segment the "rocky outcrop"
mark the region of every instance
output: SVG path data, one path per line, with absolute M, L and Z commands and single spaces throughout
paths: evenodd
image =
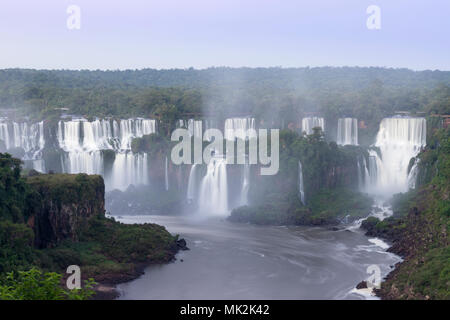
M 64 174 L 51 174 L 49 175 L 41 175 L 29 177 L 27 180 L 33 191 L 33 204 L 32 212 L 28 218 L 28 225 L 33 228 L 35 235 L 35 245 L 39 248 L 53 247 L 65 239 L 69 239 L 77 242 L 80 229 L 87 224 L 90 218 L 99 214 L 104 214 L 104 182 L 102 176 L 89 176 L 85 174 L 74 175 Z

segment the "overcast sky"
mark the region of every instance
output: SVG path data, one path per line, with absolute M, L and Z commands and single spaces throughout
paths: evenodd
M 279 66 L 286 67 L 319 66 L 372 66 L 405 67 L 417 70 L 430 69 L 450 70 L 450 0 L 314 0 L 308 1 L 290 0 L 98 0 L 0 0 L 0 68 L 78 69 L 203 68 L 212 66 L 251 67 Z M 381 30 L 369 30 L 365 24 L 369 15 L 365 11 L 369 5 L 377 5 L 381 10 Z M 81 30 L 71 30 L 67 29 L 67 9 L 71 5 L 77 5 L 81 10 Z

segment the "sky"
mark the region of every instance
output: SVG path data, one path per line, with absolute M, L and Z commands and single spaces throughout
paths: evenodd
M 253 0 L 66 0 L 2 0 L 0 4 L 0 68 L 73 69 L 107 69 L 112 70 L 152 68 L 163 69 L 192 67 L 201 69 L 214 66 L 245 67 L 366 66 L 409 68 L 415 70 L 450 70 L 450 1 L 446 0 Z M 380 29 L 369 29 L 366 22 L 373 13 L 367 13 L 367 8 L 375 4 L 380 10 Z M 67 25 L 68 18 L 73 23 L 73 14 L 66 11 L 73 4 L 80 9 L 80 29 L 69 29 Z

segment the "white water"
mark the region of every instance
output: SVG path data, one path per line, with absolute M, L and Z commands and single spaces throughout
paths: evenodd
M 134 138 L 137 138 L 157 132 L 157 124 L 156 120 L 143 118 L 115 120 L 105 119 L 90 121 L 81 118 L 68 121 L 59 121 L 57 136 L 60 148 L 66 152 L 61 159 L 63 172 L 70 173 L 104 174 L 104 160 L 102 154 L 102 150 L 114 150 L 115 154 L 115 159 L 112 168 L 111 176 L 105 177 L 106 185 L 107 190 L 117 189 L 124 190 L 130 185 L 145 185 L 149 183 L 148 174 L 148 159 L 147 154 L 133 154 L 131 151 L 131 143 Z
M 250 184 L 250 165 L 247 163 L 243 165 L 242 175 L 241 184 L 241 189 L 240 193 L 241 197 L 240 206 L 247 205 L 248 203 L 248 195 Z
M 298 169 L 299 193 L 299 197 L 303 205 L 305 204 L 305 198 L 304 185 L 302 167 L 301 161 L 299 161 L 298 164 Z
M 22 160 L 33 163 L 33 167 L 40 172 L 44 167 L 42 163 L 42 151 L 45 146 L 44 127 L 44 123 L 43 121 L 31 124 L 24 122 L 19 123 L 5 119 L 0 119 L 0 139 L 4 142 L 6 150 L 4 151 L 14 148 L 22 149 L 24 153 Z
M 199 165 L 195 164 L 193 164 L 190 171 L 188 183 L 187 194 L 187 203 L 191 203 L 195 202 L 196 198 L 196 192 L 198 184 L 197 180 Z
M 324 118 L 320 117 L 306 117 L 302 119 L 302 131 L 306 132 L 307 135 L 309 135 L 313 133 L 313 128 L 318 127 L 320 127 L 324 133 L 325 131 L 325 125 Z
M 225 120 L 224 131 L 225 131 L 224 136 L 226 140 L 235 140 L 236 138 L 240 139 L 245 140 L 256 137 L 256 130 L 255 132 L 256 127 L 254 118 L 230 118 Z
M 414 189 L 416 188 L 417 176 L 419 172 L 419 167 L 420 159 L 418 158 L 416 158 L 414 163 L 409 173 L 408 174 L 408 186 L 410 189 Z
M 179 122 L 179 127 L 183 128 L 188 129 L 190 136 L 193 137 L 201 139 L 203 138 L 203 122 L 202 120 L 198 120 L 192 119 L 184 120 L 180 119 Z
M 337 144 L 342 145 L 358 145 L 358 126 L 357 119 L 353 118 L 342 118 L 338 120 L 337 139 Z
M 207 171 L 200 184 L 198 200 L 199 212 L 204 215 L 225 215 L 229 213 L 228 204 L 228 189 L 227 178 L 226 159 L 221 157 L 213 157 L 207 167 Z
M 417 155 L 426 144 L 426 120 L 423 118 L 413 118 L 396 117 L 392 118 L 386 118 L 382 120 L 378 134 L 376 139 L 375 146 L 379 148 L 381 157 L 374 151 L 369 154 L 374 157 L 370 167 L 376 165 L 376 173 L 375 184 L 372 190 L 379 194 L 390 195 L 401 192 L 406 192 L 411 184 L 411 179 L 408 179 L 408 168 L 410 160 Z
M 149 185 L 148 168 L 148 155 L 145 153 L 138 153 L 134 154 L 130 152 L 121 152 L 116 154 L 115 160 L 113 164 L 111 176 L 106 178 L 106 182 L 107 190 L 119 189 L 120 190 L 126 190 L 128 186 L 133 185 L 137 186 L 140 185 Z
M 165 162 L 165 188 L 167 192 L 169 189 L 169 185 L 168 168 L 168 159 L 166 155 Z

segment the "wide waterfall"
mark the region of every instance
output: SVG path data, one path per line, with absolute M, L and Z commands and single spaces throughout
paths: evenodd
M 43 121 L 31 124 L 24 122 L 19 123 L 5 119 L 0 119 L 0 139 L 4 144 L 4 152 L 12 149 L 21 150 L 23 153 L 21 157 L 26 163 L 31 163 L 31 167 L 39 171 L 44 171 L 45 167 L 42 160 L 42 152 L 45 146 L 44 127 L 44 123 Z
M 148 155 L 145 153 L 140 153 L 134 154 L 130 152 L 118 152 L 116 155 L 113 165 L 111 175 L 106 177 L 106 184 L 109 190 L 117 189 L 124 190 L 131 185 L 149 185 L 148 168 Z
M 228 213 L 228 187 L 227 180 L 226 159 L 222 157 L 213 157 L 207 167 L 207 171 L 200 184 L 198 199 L 199 212 L 206 215 L 223 215 Z
M 235 140 L 236 138 L 240 139 L 245 140 L 256 137 L 256 130 L 255 132 L 256 127 L 254 118 L 230 118 L 225 120 L 224 131 L 224 136 L 226 140 Z
M 65 155 L 62 156 L 62 171 L 68 173 L 77 173 L 100 174 L 105 175 L 106 186 L 107 190 L 116 189 L 124 190 L 130 185 L 144 185 L 148 184 L 148 159 L 147 154 L 135 154 L 131 152 L 131 143 L 133 139 L 154 133 L 158 130 L 156 120 L 139 118 L 118 120 L 106 119 L 90 121 L 82 118 L 69 121 L 59 121 L 58 125 L 57 138 L 61 149 L 65 151 Z M 115 158 L 110 176 L 104 170 L 103 150 L 113 150 L 115 153 Z
M 140 118 L 119 120 L 107 119 L 97 119 L 92 121 L 82 118 L 74 118 L 69 121 L 59 120 L 56 130 L 56 137 L 52 137 L 49 128 L 46 129 L 50 138 L 56 141 L 50 141 L 49 146 L 56 145 L 61 151 L 60 161 L 62 173 L 71 173 L 101 174 L 105 176 L 106 190 L 116 188 L 124 190 L 131 184 L 148 184 L 148 158 L 146 154 L 135 154 L 131 152 L 132 139 L 157 132 L 157 120 Z M 43 155 L 46 144 L 46 138 L 44 134 L 44 121 L 36 123 L 18 122 L 0 119 L 0 138 L 3 142 L 3 148 L 15 154 L 19 154 L 26 166 L 42 172 L 49 170 L 58 170 L 47 166 L 44 162 Z M 104 150 L 112 150 L 115 155 L 115 161 L 109 166 L 112 170 L 105 170 L 105 163 Z
M 380 128 L 376 138 L 375 147 L 379 148 L 380 155 L 373 150 L 370 154 L 373 159 L 369 166 L 369 171 L 371 174 L 372 166 L 376 167 L 376 171 L 375 184 L 374 188 L 376 193 L 388 194 L 392 194 L 400 192 L 406 192 L 412 184 L 411 179 L 408 180 L 408 167 L 411 159 L 415 157 L 426 144 L 426 122 L 425 118 L 400 117 L 384 118 L 380 124 Z
M 358 145 L 358 124 L 357 119 L 353 118 L 340 118 L 342 119 L 338 119 L 337 140 L 337 144 L 342 145 Z
M 309 135 L 313 133 L 313 128 L 318 127 L 320 127 L 324 133 L 325 131 L 325 123 L 324 118 L 320 117 L 306 117 L 302 119 L 302 131 L 306 132 L 307 135 Z
M 303 171 L 301 161 L 299 161 L 298 164 L 298 179 L 299 193 L 299 197 L 303 205 L 305 205 L 305 192 L 304 188 Z
M 202 120 L 198 120 L 192 119 L 184 120 L 180 119 L 178 125 L 181 129 L 182 128 L 188 129 L 190 136 L 193 137 L 201 139 L 203 138 L 203 122 Z

